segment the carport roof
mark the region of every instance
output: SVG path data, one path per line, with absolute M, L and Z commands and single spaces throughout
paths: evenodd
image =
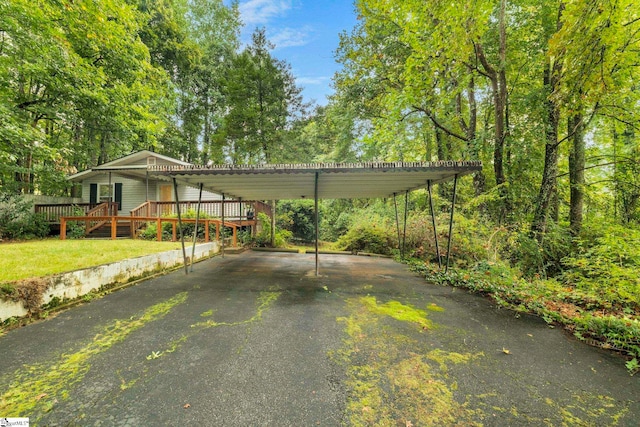
M 228 197 L 250 200 L 314 199 L 317 175 L 318 199 L 363 198 L 383 198 L 425 187 L 429 181 L 438 183 L 481 170 L 483 164 L 479 161 L 441 161 L 439 162 L 386 162 L 287 164 L 244 165 L 178 166 L 151 166 L 148 173 L 159 178 L 176 178 L 179 182 L 198 187 L 201 183 L 204 189 L 223 194 Z

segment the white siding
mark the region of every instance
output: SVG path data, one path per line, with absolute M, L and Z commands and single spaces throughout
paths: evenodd
M 147 158 L 150 157 L 154 157 L 156 156 L 149 156 L 142 159 L 135 161 L 130 162 L 122 163 L 122 165 L 131 166 L 147 166 Z M 175 166 L 177 163 L 158 158 L 156 157 L 156 165 L 167 166 Z
M 199 194 L 199 189 L 194 187 L 186 186 L 179 186 L 178 191 L 179 196 L 180 200 L 191 201 L 197 201 Z M 203 190 L 202 195 L 202 200 L 205 201 L 220 200 L 222 199 L 221 195 Z
M 140 181 L 113 174 L 111 179 L 112 184 L 119 183 L 123 183 L 122 196 L 122 205 L 119 211 L 119 215 L 129 215 L 130 211 L 146 201 L 146 184 L 144 180 Z M 91 183 L 108 185 L 109 179 L 106 174 L 104 177 L 95 177 L 82 182 L 82 202 L 89 203 Z M 190 186 L 178 185 L 178 194 L 181 201 L 197 201 L 198 197 L 199 189 Z M 168 182 L 160 182 L 150 179 L 148 188 L 149 200 L 160 200 L 160 185 L 172 185 Z M 214 193 L 203 191 L 202 196 L 202 201 L 221 200 L 221 195 Z M 175 198 L 172 190 L 172 200 Z
M 122 204 L 117 214 L 128 216 L 131 210 L 143 203 L 146 199 L 146 182 L 123 177 L 113 173 L 111 179 L 111 183 L 115 185 L 117 183 L 122 183 Z M 102 177 L 98 176 L 82 182 L 82 200 L 85 204 L 90 202 L 90 184 L 102 184 L 107 185 L 109 182 L 108 174 Z M 150 180 L 149 191 L 149 198 L 154 199 Z

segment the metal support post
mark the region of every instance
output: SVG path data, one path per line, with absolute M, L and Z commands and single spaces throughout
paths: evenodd
M 393 193 L 393 197 L 395 212 L 396 225 L 397 233 L 398 245 L 400 251 L 401 249 L 401 243 L 400 230 L 399 219 L 397 201 L 396 197 L 396 193 Z
M 448 241 L 447 256 L 446 263 L 445 272 L 448 272 L 450 256 L 452 237 L 454 214 L 455 201 L 456 201 L 457 188 L 458 174 L 454 175 L 454 184 L 452 200 L 451 207 L 451 213 L 449 227 L 449 234 Z
M 180 235 L 181 244 L 183 255 L 183 261 L 185 270 L 185 274 L 188 274 L 188 269 L 186 251 L 185 246 L 183 229 L 181 215 L 179 199 L 177 182 L 175 177 L 172 178 L 173 182 L 175 198 L 176 208 L 178 218 L 178 222 Z
M 435 244 L 436 252 L 438 263 L 439 268 L 442 268 L 442 264 L 440 252 L 436 225 L 436 221 L 432 193 L 432 184 L 431 180 L 427 180 L 427 185 L 429 200 L 430 208 L 432 219 L 432 223 L 434 235 Z
M 316 172 L 315 175 L 314 201 L 315 217 L 315 273 L 316 277 L 318 276 L 319 262 L 319 221 L 318 198 L 318 192 L 319 172 Z
M 222 221 L 221 228 L 221 252 L 222 258 L 224 258 L 225 252 L 225 238 L 226 232 L 224 224 L 225 224 L 225 195 L 226 194 L 222 193 L 221 212 L 221 217 Z
M 193 273 L 193 266 L 195 254 L 195 249 L 197 240 L 197 236 L 199 221 L 201 207 L 201 203 L 203 187 L 203 183 L 199 183 L 199 195 L 196 215 L 194 232 L 193 235 L 193 242 L 191 258 L 190 268 Z
M 409 192 L 407 191 L 406 190 L 405 197 L 405 204 L 404 215 L 403 234 L 402 245 L 401 258 L 405 260 L 406 240 L 406 230 L 407 226 L 408 208 L 408 196 Z
M 108 186 L 109 190 L 108 205 L 108 210 L 109 216 L 113 216 L 112 205 L 113 194 L 112 191 L 112 172 L 109 172 L 108 176 L 109 181 Z M 99 193 L 98 195 L 98 199 L 100 197 Z

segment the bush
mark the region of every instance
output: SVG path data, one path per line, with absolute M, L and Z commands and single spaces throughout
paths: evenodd
M 67 224 L 67 231 L 66 236 L 70 239 L 77 239 L 84 238 L 86 234 L 86 223 L 83 221 L 69 221 Z M 76 206 L 73 212 L 73 216 L 85 216 L 85 212 L 83 209 Z
M 390 228 L 388 223 L 379 218 L 377 220 L 363 219 L 351 227 L 348 232 L 339 238 L 335 245 L 341 250 L 345 250 L 354 252 L 361 251 L 386 255 L 390 255 L 393 249 L 397 247 L 395 243 L 394 235 L 390 232 Z
M 0 194 L 0 239 L 24 239 L 41 238 L 46 237 L 49 233 L 49 226 L 44 217 L 44 216 L 31 212 L 32 207 L 32 203 L 25 200 L 22 196 L 9 194 Z
M 523 231 L 517 234 L 517 243 L 509 255 L 513 263 L 519 267 L 524 274 L 528 277 L 540 276 L 541 277 L 555 277 L 564 270 L 562 259 L 572 251 L 572 237 L 567 227 L 550 222 L 541 243 L 530 237 L 528 231 Z
M 615 305 L 631 305 L 635 308 L 640 308 L 640 279 L 637 274 L 640 269 L 640 231 L 631 228 L 618 225 L 609 225 L 602 228 L 587 230 L 583 237 L 579 240 L 577 253 L 562 259 L 564 266 L 569 268 L 560 277 L 566 284 L 574 287 L 579 290 Z
M 255 244 L 260 247 L 271 247 L 271 218 L 262 212 L 258 212 L 258 221 L 261 221 L 262 229 L 255 239 Z M 275 238 L 275 247 L 281 247 L 286 246 L 288 240 L 292 238 L 292 233 L 288 230 L 280 230 L 276 227 L 274 238 Z
M 315 215 L 314 202 L 310 200 L 297 200 L 295 201 L 288 201 L 280 202 L 278 206 L 277 223 L 277 228 L 290 231 L 293 238 L 297 239 L 303 242 L 311 242 L 315 241 Z
M 157 240 L 157 222 L 149 222 L 143 231 L 139 235 L 140 238 L 144 240 Z M 173 226 L 171 222 L 162 222 L 162 241 L 171 241 L 173 237 Z M 182 224 L 183 236 L 184 234 L 185 239 L 192 238 L 195 227 L 195 222 L 185 223 Z M 181 219 L 195 219 L 197 214 L 196 210 L 193 208 L 181 213 Z M 203 221 L 198 226 L 197 239 L 204 239 L 205 235 L 205 226 Z M 212 217 L 202 212 L 200 214 L 200 220 L 211 219 Z M 215 224 L 210 224 L 210 236 L 215 236 Z M 165 215 L 164 218 L 168 218 L 177 219 L 177 214 L 171 214 L 169 215 Z M 178 239 L 180 231 L 178 227 L 176 232 Z

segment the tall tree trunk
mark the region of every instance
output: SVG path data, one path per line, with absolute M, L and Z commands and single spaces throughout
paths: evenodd
M 475 96 L 475 81 L 472 76 L 467 89 L 467 99 L 469 107 L 469 122 L 467 128 L 467 143 L 471 154 L 474 160 L 479 160 L 480 158 L 477 137 L 477 104 Z M 475 195 L 478 196 L 484 193 L 486 188 L 486 180 L 483 171 L 481 170 L 473 174 L 473 182 Z
M 212 152 L 211 141 L 211 118 L 212 114 L 211 111 L 209 94 L 210 90 L 207 85 L 205 88 L 204 104 L 204 108 L 203 139 L 203 145 L 200 159 L 201 163 L 206 165 L 212 157 L 211 152 Z
M 583 217 L 584 191 L 585 146 L 584 129 L 584 118 L 582 112 L 578 111 L 568 119 L 568 133 L 571 137 L 572 145 L 572 149 L 569 158 L 570 201 L 570 208 L 569 213 L 570 227 L 572 234 L 577 235 L 581 232 Z
M 507 98 L 506 75 L 505 65 L 506 61 L 506 25 L 505 18 L 506 0 L 501 0 L 500 4 L 499 19 L 499 59 L 500 63 L 497 69 L 495 91 L 494 96 L 495 100 L 494 104 L 495 112 L 495 135 L 494 166 L 497 185 L 503 184 L 506 180 L 504 172 L 504 147 L 506 131 L 505 122 L 505 115 Z
M 438 160 L 441 161 L 448 160 L 446 159 L 447 155 L 447 152 L 445 144 L 445 137 L 440 129 L 436 128 L 434 129 L 436 142 L 437 156 Z
M 448 138 L 442 130 L 437 127 L 434 128 L 437 148 L 437 156 L 439 161 L 443 161 L 447 160 L 448 155 L 449 151 L 447 142 Z M 438 187 L 438 192 L 442 198 L 446 198 L 449 196 L 449 192 L 447 190 L 447 184 L 441 183 Z
M 105 132 L 101 135 L 100 140 L 99 151 L 98 164 L 103 164 L 107 162 L 108 160 L 108 156 L 106 144 L 106 132 Z
M 546 121 L 545 138 L 546 142 L 543 174 L 530 231 L 532 235 L 540 242 L 542 239 L 547 227 L 547 222 L 554 196 L 557 190 L 558 160 L 558 131 L 560 116 L 560 109 L 556 102 L 551 96 L 557 86 L 560 67 L 557 62 L 553 63 L 549 63 L 544 72 L 544 85 L 546 89 L 547 97 L 545 104 L 547 115 Z
M 494 110 L 494 145 L 493 162 L 496 185 L 500 185 L 506 183 L 506 178 L 504 170 L 504 149 L 507 131 L 506 125 L 507 99 L 506 58 L 507 41 L 506 36 L 506 0 L 500 0 L 498 23 L 499 29 L 499 45 L 498 49 L 499 63 L 497 67 L 489 63 L 483 49 L 482 44 L 476 42 L 475 47 L 476 55 L 484 70 L 484 74 L 489 78 L 491 84 Z M 501 191 L 503 202 L 500 216 L 504 217 L 506 213 L 511 210 L 507 189 L 502 186 Z

